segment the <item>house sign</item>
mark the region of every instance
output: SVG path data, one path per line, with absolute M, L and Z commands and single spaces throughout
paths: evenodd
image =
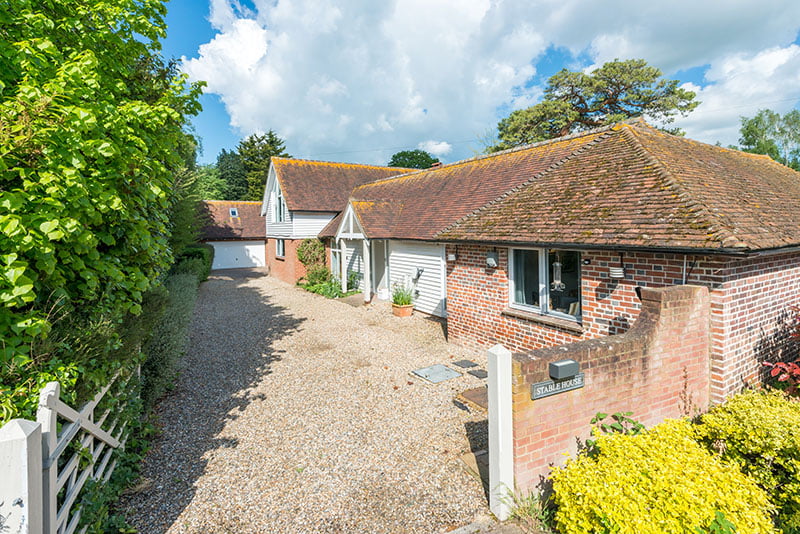
M 584 387 L 584 373 L 579 373 L 569 378 L 561 380 L 552 380 L 531 384 L 531 398 L 533 400 Z

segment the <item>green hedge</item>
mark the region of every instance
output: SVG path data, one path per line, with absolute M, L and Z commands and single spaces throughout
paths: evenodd
M 142 388 L 141 395 L 146 410 L 150 410 L 158 399 L 166 392 L 176 376 L 178 362 L 184 353 L 189 325 L 197 296 L 197 277 L 193 274 L 175 274 L 167 278 L 164 285 L 169 294 L 166 309 L 161 320 L 153 328 L 152 336 L 143 349 L 146 356 L 142 369 Z
M 211 245 L 203 244 L 186 247 L 171 269 L 170 274 L 180 274 L 193 273 L 197 275 L 199 283 L 207 280 L 209 274 L 213 263 L 214 254 L 214 250 Z
M 714 407 L 706 414 L 701 417 L 696 429 L 701 443 L 725 460 L 736 464 L 762 488 L 766 491 L 778 508 L 777 524 L 787 534 L 800 533 L 800 403 L 778 390 L 766 391 L 749 390 L 733 397 L 723 404 Z

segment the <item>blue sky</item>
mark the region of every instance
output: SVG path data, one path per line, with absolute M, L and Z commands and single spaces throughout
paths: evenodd
M 548 77 L 562 68 L 586 69 L 612 59 L 643 58 L 697 92 L 702 104 L 688 117 L 675 122 L 692 138 L 708 142 L 736 143 L 740 118 L 767 107 L 784 112 L 800 102 L 800 3 L 793 1 L 710 0 L 704 3 L 681 0 L 645 5 L 638 1 L 616 0 L 602 3 L 573 0 L 395 0 L 369 4 L 358 0 L 254 0 L 250 2 L 219 0 L 169 0 L 168 5 L 168 35 L 163 44 L 165 56 L 183 58 L 182 68 L 193 79 L 209 83 L 202 100 L 204 110 L 193 122 L 203 144 L 202 163 L 213 162 L 221 149 L 231 149 L 247 134 L 273 129 L 286 140 L 289 153 L 304 158 L 382 164 L 397 150 L 423 147 L 447 162 L 467 158 L 482 150 L 498 121 L 511 111 L 537 103 Z

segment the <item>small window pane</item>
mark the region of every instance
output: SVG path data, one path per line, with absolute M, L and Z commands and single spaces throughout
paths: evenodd
M 229 213 L 230 211 L 230 217 L 238 217 L 238 209 L 236 208 L 230 208 Z
M 514 303 L 526 305 L 535 306 L 540 306 L 539 256 L 538 250 L 513 250 Z
M 568 251 L 548 250 L 549 295 L 550 309 L 562 313 L 577 317 L 581 315 L 580 283 L 580 253 L 575 251 Z
M 285 256 L 285 244 L 284 240 L 280 239 L 279 239 L 277 240 L 276 241 L 276 256 L 281 257 Z

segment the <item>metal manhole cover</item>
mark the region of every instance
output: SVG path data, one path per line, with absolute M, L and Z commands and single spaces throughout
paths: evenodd
M 455 378 L 461 376 L 461 373 L 454 370 L 441 364 L 436 364 L 431 366 L 412 371 L 413 374 L 432 383 L 439 383 L 449 379 Z

